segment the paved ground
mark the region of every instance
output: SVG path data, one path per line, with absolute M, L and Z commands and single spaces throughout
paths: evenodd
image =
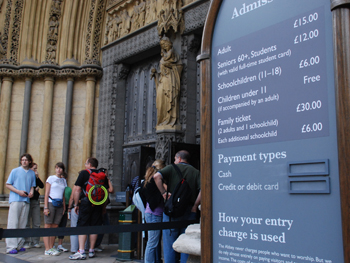
M 0 244 L 0 263 L 23 263 L 32 262 L 39 263 L 43 262 L 56 263 L 65 263 L 82 262 L 79 260 L 69 260 L 69 255 L 73 254 L 70 252 L 61 253 L 61 255 L 57 256 L 44 256 L 44 248 L 34 248 L 28 249 L 24 252 L 19 252 L 18 254 L 14 255 L 5 254 L 5 242 L 1 241 Z M 123 261 L 117 260 L 117 253 L 118 245 L 101 245 L 104 249 L 103 252 L 98 252 L 95 258 L 87 258 L 86 261 L 88 263 L 116 263 L 120 262 L 139 263 L 144 261 L 138 260 L 131 260 Z M 64 247 L 69 248 L 70 244 L 63 244 Z M 43 243 L 40 244 L 43 246 Z

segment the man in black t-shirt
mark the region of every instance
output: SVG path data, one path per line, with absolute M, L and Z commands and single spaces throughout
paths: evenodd
M 97 226 L 102 225 L 103 220 L 102 205 L 93 205 L 85 195 L 84 192 L 88 181 L 90 177 L 89 171 L 98 173 L 97 166 L 98 168 L 98 159 L 91 157 L 86 160 L 85 166 L 86 170 L 82 170 L 79 175 L 75 183 L 74 191 L 73 196 L 75 211 L 79 215 L 78 220 L 77 227 L 84 226 Z M 79 235 L 79 250 L 75 254 L 70 256 L 69 259 L 73 260 L 80 259 L 86 259 L 86 256 L 84 248 L 87 237 L 87 235 Z M 97 237 L 97 234 L 92 234 L 88 236 L 90 241 L 89 257 L 91 258 L 95 257 L 95 253 L 94 248 Z M 104 186 L 107 190 L 109 188 L 108 184 L 108 180 L 106 178 Z

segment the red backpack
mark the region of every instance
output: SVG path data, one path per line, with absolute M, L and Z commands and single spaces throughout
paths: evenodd
M 97 171 L 99 172 L 93 172 L 93 171 L 89 169 L 85 170 L 88 171 L 90 175 L 89 179 L 86 184 L 86 187 L 84 193 L 89 199 L 92 204 L 97 205 L 101 205 L 107 200 L 108 196 L 108 192 L 106 188 L 104 186 L 106 179 L 107 181 L 106 175 L 105 173 L 99 170 Z

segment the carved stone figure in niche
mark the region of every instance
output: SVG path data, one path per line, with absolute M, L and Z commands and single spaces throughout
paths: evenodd
M 157 129 L 162 128 L 174 128 L 175 125 L 179 124 L 179 110 L 180 78 L 183 66 L 181 60 L 173 48 L 173 46 L 169 38 L 164 36 L 160 41 L 162 59 L 160 61 L 160 72 L 158 73 L 156 69 L 153 68 L 152 71 L 151 78 L 155 77 L 156 89 L 157 125 Z
M 131 31 L 134 31 L 138 29 L 139 27 L 140 29 L 139 18 L 139 14 L 140 16 L 139 9 L 139 1 L 136 1 L 134 6 L 133 8 L 133 12 L 131 16 Z
M 47 52 L 47 60 L 50 61 L 55 60 L 56 58 L 56 50 L 57 48 L 55 44 L 56 44 L 54 40 L 50 40 L 50 44 L 48 45 Z
M 107 15 L 107 20 L 105 30 L 104 45 L 106 45 L 110 42 L 109 39 L 110 34 L 110 30 L 112 26 L 112 19 L 110 15 Z
M 139 15 L 138 19 L 138 23 L 139 27 L 142 27 L 145 23 L 146 6 L 146 2 L 145 4 L 144 0 L 141 0 L 140 4 L 138 6 Z
M 151 1 L 151 5 L 150 9 L 151 13 L 151 17 L 152 21 L 156 20 L 157 10 L 157 1 L 155 0 L 149 0 Z
M 51 36 L 58 35 L 58 27 L 59 23 L 56 16 L 52 16 L 49 24 L 49 35 Z
M 124 9 L 121 16 L 122 20 L 122 21 L 119 27 L 121 28 L 120 33 L 120 37 L 121 37 L 129 33 L 131 25 L 131 19 L 126 9 Z
M 145 24 L 148 24 L 156 20 L 157 8 L 157 4 L 156 0 L 147 0 L 146 7 L 146 11 Z
M 110 23 L 111 23 L 109 31 L 108 40 L 109 44 L 110 43 L 118 38 L 119 33 L 118 35 L 119 28 L 118 24 L 121 22 L 119 17 L 118 17 L 116 13 L 114 13 L 113 16 L 113 18 Z
M 151 14 L 150 7 L 151 9 L 151 4 L 150 0 L 147 0 L 146 5 L 146 12 L 145 21 L 145 25 L 150 23 L 151 21 Z
M 60 14 L 61 10 L 60 3 L 59 1 L 53 1 L 52 7 L 52 11 L 57 14 Z

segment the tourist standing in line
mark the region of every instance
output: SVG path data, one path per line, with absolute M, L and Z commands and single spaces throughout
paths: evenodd
M 65 203 L 66 204 L 64 214 L 62 217 L 58 227 L 66 227 L 68 218 L 67 208 L 69 207 L 69 201 L 72 191 L 72 189 L 68 186 L 67 186 L 64 191 Z M 64 236 L 58 236 L 58 243 L 57 250 L 61 252 L 68 252 L 68 249 L 64 248 L 63 246 L 63 242 Z M 64 172 L 61 177 L 65 179 L 67 182 L 67 178 L 68 176 L 66 172 Z
M 152 163 L 154 164 L 146 170 L 145 179 L 144 185 L 142 190 L 145 197 L 147 201 L 145 212 L 145 219 L 147 223 L 157 223 L 162 222 L 163 211 L 164 205 L 164 200 L 155 183 L 153 176 L 157 171 L 165 167 L 163 160 L 157 160 Z M 161 263 L 161 259 L 159 255 L 160 249 L 160 244 L 161 230 L 149 230 L 148 233 L 148 239 L 145 252 L 145 263 Z
M 57 228 L 59 224 L 64 213 L 65 207 L 65 202 L 64 191 L 67 186 L 66 180 L 61 176 L 65 170 L 65 166 L 62 162 L 58 162 L 55 166 L 55 175 L 49 176 L 46 182 L 45 189 L 45 200 L 44 214 L 45 228 Z M 50 256 L 57 256 L 61 253 L 52 246 L 54 246 L 55 236 L 49 237 L 43 237 L 44 242 L 45 246 L 45 255 Z
M 176 153 L 174 164 L 178 166 L 179 169 L 191 188 L 191 197 L 190 204 L 182 217 L 171 218 L 171 221 L 184 221 L 194 219 L 196 219 L 197 208 L 201 201 L 200 184 L 200 175 L 199 171 L 189 164 L 190 155 L 187 151 L 183 150 Z M 169 165 L 160 170 L 154 175 L 154 179 L 160 192 L 165 200 L 174 191 L 176 186 L 181 180 L 173 165 Z M 172 245 L 181 234 L 185 232 L 185 227 L 180 229 L 163 229 L 163 241 L 164 261 L 167 263 L 175 263 L 179 255 L 180 257 L 180 262 L 185 263 L 190 255 L 182 253 L 180 255 L 173 249 Z M 169 222 L 170 218 L 163 212 L 163 222 Z M 166 182 L 167 188 L 165 190 L 163 183 Z
M 109 196 L 107 200 L 103 205 L 103 211 L 102 209 L 103 217 L 103 225 L 110 225 L 110 223 L 106 207 L 110 202 Z M 105 173 L 108 180 L 108 184 L 109 186 L 108 190 L 109 194 L 113 194 L 114 193 L 114 189 L 111 181 L 108 176 L 108 170 L 104 168 L 99 168 L 99 170 Z M 101 246 L 102 241 L 104 236 L 104 234 L 98 234 L 98 236 L 95 245 L 95 251 L 100 252 L 103 250 Z
M 30 198 L 33 197 L 34 191 L 35 186 L 36 188 L 35 179 L 35 175 L 34 171 L 29 168 L 33 162 L 31 155 L 26 153 L 20 157 L 20 167 L 16 168 L 12 170 L 8 179 L 6 183 L 6 188 L 10 190 L 9 199 L 9 207 L 8 216 L 7 229 L 12 229 L 25 228 L 28 220 L 28 215 L 30 207 Z M 24 240 L 23 238 L 6 238 L 6 253 L 12 254 L 16 254 L 20 251 L 25 251 L 25 248 L 23 248 Z
M 75 183 L 75 187 L 73 189 L 73 196 L 75 211 L 79 216 L 77 226 L 98 226 L 102 225 L 103 221 L 102 212 L 102 205 L 93 205 L 88 198 L 83 193 L 90 178 L 90 174 L 94 172 L 98 173 L 97 166 L 98 168 L 98 161 L 95 157 L 91 157 L 86 160 L 85 165 L 86 170 L 82 170 L 79 175 Z M 73 255 L 69 256 L 70 260 L 86 259 L 85 248 L 85 243 L 87 239 L 87 235 L 79 235 L 79 250 Z M 94 249 L 97 238 L 97 234 L 90 234 L 89 237 L 90 244 L 89 255 L 88 253 L 89 258 L 95 257 L 95 251 Z M 104 183 L 104 186 L 107 190 L 109 187 L 107 178 Z
M 74 200 L 74 193 L 76 190 L 77 185 L 76 187 L 74 184 L 71 195 L 69 199 L 68 209 L 68 213 L 70 213 L 71 217 L 70 221 L 71 227 L 77 227 L 77 225 L 79 213 L 75 211 L 75 208 L 73 204 Z M 78 252 L 79 250 L 79 242 L 78 235 L 71 235 L 70 238 L 71 247 L 70 251 L 74 253 Z
M 40 194 L 39 192 L 39 188 L 43 189 L 44 185 L 39 176 L 37 163 L 33 163 L 31 168 L 30 169 L 34 171 L 36 178 L 36 186 L 34 190 L 34 194 L 32 198 L 30 198 L 30 208 L 28 218 L 28 222 L 26 228 L 40 228 L 41 221 L 40 202 L 39 198 Z M 30 237 L 25 239 L 24 248 L 41 248 L 41 247 L 40 243 L 39 245 L 40 237 Z

